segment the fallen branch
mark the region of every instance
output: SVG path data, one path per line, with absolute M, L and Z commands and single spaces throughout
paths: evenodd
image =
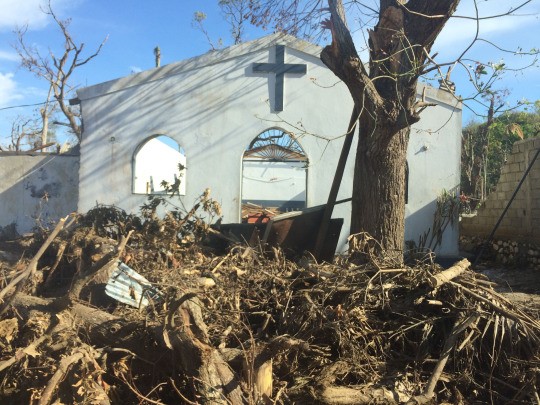
M 377 403 L 392 404 L 397 404 L 396 393 L 386 388 L 362 387 L 356 388 L 341 386 L 328 386 L 321 389 L 317 394 L 317 400 L 325 404 L 340 405 L 364 405 Z
M 469 327 L 478 321 L 479 315 L 473 314 L 459 324 L 456 322 L 450 334 L 447 338 L 439 359 L 424 391 L 422 395 L 415 397 L 409 404 L 424 404 L 429 403 L 433 400 L 436 385 L 439 380 L 448 360 L 449 357 L 452 350 L 456 344 L 458 336 Z
M 46 274 L 46 278 L 42 286 L 42 289 L 45 290 L 51 285 L 51 280 L 53 279 L 53 275 L 58 267 L 64 254 L 67 244 L 64 240 L 60 245 L 57 252 L 55 261 L 51 268 L 50 269 Z
M 429 282 L 431 287 L 435 288 L 439 287 L 449 281 L 453 279 L 463 273 L 466 269 L 470 267 L 471 263 L 467 259 L 463 259 L 455 264 L 449 268 L 433 276 L 429 276 Z
M 82 384 L 86 385 L 83 393 L 77 392 L 73 397 L 78 398 L 77 403 L 82 401 L 98 405 L 110 405 L 110 401 L 101 384 L 102 382 L 100 374 L 103 371 L 94 358 L 94 350 L 89 346 L 81 342 L 80 344 L 71 355 L 64 357 L 60 362 L 58 368 L 48 382 L 37 405 L 46 405 L 51 403 L 54 394 L 58 389 L 60 384 L 66 377 L 68 373 L 75 364 L 80 361 L 87 364 L 85 368 L 87 371 L 90 365 L 94 371 L 88 375 L 82 374 L 75 377 L 80 380 L 73 386 L 74 388 Z M 96 379 L 96 371 L 98 374 Z
M 53 395 L 59 383 L 63 380 L 70 369 L 76 363 L 84 357 L 84 353 L 80 351 L 74 353 L 68 357 L 66 357 L 61 360 L 57 370 L 53 375 L 47 384 L 47 385 L 37 405 L 46 405 L 50 403 Z
M 334 383 L 339 375 L 347 374 L 350 369 L 350 365 L 345 361 L 336 361 L 322 370 L 316 389 L 313 393 L 317 401 L 324 404 L 347 405 L 382 403 L 387 404 L 397 404 L 403 396 L 399 392 L 382 387 L 376 387 L 372 385 L 352 386 L 339 386 Z
M 491 309 L 507 318 L 512 320 L 520 324 L 525 328 L 530 328 L 535 341 L 540 342 L 540 337 L 532 331 L 540 332 L 540 322 L 537 320 L 521 312 L 514 312 L 506 309 L 496 304 L 497 301 L 485 297 L 465 287 L 461 284 L 449 281 L 455 286 L 468 295 L 490 307 Z
M 134 230 L 130 230 L 126 236 L 123 236 L 121 241 L 116 251 L 108 254 L 104 257 L 94 266 L 87 271 L 78 274 L 72 285 L 68 296 L 72 299 L 78 299 L 84 287 L 94 279 L 99 278 L 103 281 L 106 282 L 116 267 L 117 263 L 121 256 Z
M 17 295 L 11 304 L 16 312 L 24 319 L 28 319 L 31 312 L 36 310 L 45 313 L 56 314 L 67 309 L 69 314 L 73 319 L 72 323 L 76 324 L 81 338 L 95 346 L 109 346 L 114 347 L 121 340 L 123 344 L 123 348 L 139 353 L 143 353 L 147 352 L 148 357 L 160 358 L 163 350 L 158 348 L 152 353 L 148 353 L 143 343 L 135 336 L 133 336 L 133 331 L 143 326 L 141 324 L 118 317 L 101 310 L 83 304 L 78 302 L 73 302 L 64 297 L 55 299 L 35 297 L 21 293 Z
M 24 348 L 18 349 L 16 353 L 10 358 L 4 361 L 0 362 L 0 372 L 16 363 L 21 360 L 25 358 L 26 356 L 35 354 L 37 347 L 47 340 L 51 336 L 47 335 L 43 335 Z
M 202 318 L 201 303 L 194 294 L 190 292 L 171 304 L 170 309 L 165 320 L 163 337 L 168 347 L 173 349 L 175 353 L 179 354 L 183 371 L 192 381 L 193 394 L 201 402 L 226 405 L 231 403 L 240 405 L 247 403 L 242 391 L 241 385 L 228 365 L 222 357 L 219 351 L 210 345 L 206 326 Z M 180 323 L 177 327 L 175 322 L 177 312 Z
M 60 219 L 54 230 L 51 232 L 46 240 L 32 259 L 24 271 L 18 276 L 11 280 L 9 284 L 0 292 L 0 302 L 3 301 L 0 311 L 0 314 L 3 314 L 11 301 L 15 298 L 16 294 L 20 291 L 23 285 L 22 281 L 31 277 L 37 270 L 37 265 L 39 260 L 53 241 L 60 231 L 68 227 L 72 224 L 74 218 L 74 214 L 70 214 L 64 218 Z M 4 297 L 15 287 L 15 291 L 4 301 Z M 67 218 L 72 218 L 72 220 L 66 224 Z

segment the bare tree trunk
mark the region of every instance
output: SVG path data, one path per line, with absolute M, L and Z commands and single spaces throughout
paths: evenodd
M 385 145 L 380 145 L 374 148 L 368 134 L 364 134 L 364 130 L 372 130 L 364 123 L 366 119 L 360 119 L 360 135 L 356 157 L 355 174 L 353 185 L 352 211 L 359 214 L 352 216 L 351 227 L 351 233 L 366 232 L 383 244 L 384 248 L 389 255 L 401 261 L 400 257 L 403 253 L 405 218 L 405 178 L 406 156 L 410 128 L 406 128 L 382 136 L 388 140 Z M 378 133 L 393 132 L 386 128 L 377 128 Z
M 408 2 L 405 8 L 402 2 L 380 1 L 378 24 L 369 33 L 370 57 L 369 70 L 359 57 L 346 21 L 346 13 L 342 0 L 328 0 L 331 19 L 328 25 L 332 33 L 332 44 L 324 48 L 321 54 L 322 61 L 347 85 L 359 113 L 359 136 L 353 187 L 353 195 L 351 233 L 366 231 L 378 241 L 383 250 L 401 263 L 404 240 L 405 174 L 407 148 L 411 125 L 419 121 L 421 111 L 433 104 L 416 98 L 418 78 L 423 74 L 423 65 L 435 39 L 457 7 L 459 0 L 443 0 L 435 2 Z

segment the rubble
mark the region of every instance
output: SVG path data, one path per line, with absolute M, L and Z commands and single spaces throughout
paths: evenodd
M 353 236 L 351 253 L 319 266 L 307 257 L 298 263 L 288 260 L 279 248 L 250 247 L 238 243 L 222 255 L 204 242 L 213 231 L 197 213 L 215 206 L 206 197 L 190 212 L 171 212 L 161 218 L 154 214 L 156 206 L 149 203 L 141 218 L 128 215 L 114 207 L 100 207 L 84 216 L 68 216 L 50 233 L 36 241 L 33 255 L 16 265 L 3 267 L 0 295 L 2 316 L 0 322 L 0 402 L 5 403 L 51 403 L 258 404 L 322 403 L 327 404 L 400 403 L 539 403 L 540 321 L 526 309 L 497 294 L 488 278 L 471 270 L 466 259 L 445 270 L 431 262 L 397 267 L 373 254 L 375 241 L 363 234 Z M 104 294 L 106 286 L 121 260 L 159 294 L 159 299 L 149 298 L 144 309 L 123 304 Z
M 266 208 L 260 205 L 248 202 L 242 204 L 241 212 L 242 222 L 249 223 L 265 223 L 275 216 L 281 213 L 280 209 L 273 207 L 268 207 Z

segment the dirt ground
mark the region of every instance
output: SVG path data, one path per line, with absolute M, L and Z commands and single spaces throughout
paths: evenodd
M 538 316 L 540 316 L 540 272 L 537 270 L 522 268 L 511 268 L 495 267 L 488 265 L 478 267 L 477 271 L 487 276 L 492 281 L 496 283 L 495 290 L 513 302 L 535 309 Z

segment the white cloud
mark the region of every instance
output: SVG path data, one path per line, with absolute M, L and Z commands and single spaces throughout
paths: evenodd
M 17 27 L 28 25 L 29 29 L 40 29 L 45 27 L 50 21 L 49 16 L 44 13 L 47 4 L 47 0 L 0 0 L 0 10 L 3 10 L 0 14 L 0 31 L 7 31 L 12 30 Z M 55 14 L 60 13 L 69 5 L 69 0 L 57 0 L 52 2 L 52 6 Z
M 456 57 L 474 40 L 476 32 L 476 11 L 474 4 L 478 6 L 478 14 L 479 18 L 502 15 L 522 4 L 524 0 L 480 0 L 472 1 L 462 1 L 455 14 L 446 25 L 436 40 L 433 52 L 438 52 L 440 57 L 450 59 Z M 502 38 L 506 44 L 510 39 L 517 45 L 523 42 L 523 36 L 532 36 L 536 38 L 540 35 L 539 28 L 540 2 L 532 2 L 508 16 L 481 19 L 479 23 L 479 37 L 499 44 Z M 353 37 L 359 49 L 366 46 L 365 38 L 366 34 L 365 30 L 355 30 Z M 368 56 L 366 52 L 362 52 L 363 57 Z
M 12 62 L 18 62 L 19 60 L 19 58 L 16 52 L 12 51 L 8 51 L 0 50 L 0 60 L 2 60 Z
M 532 4 L 518 10 L 512 15 L 505 16 L 504 14 L 520 5 L 522 1 L 514 0 L 507 0 L 503 1 L 495 0 L 487 1 L 477 1 L 478 10 L 474 9 L 474 3 L 470 1 L 465 2 L 461 2 L 454 16 L 447 24 L 437 39 L 435 45 L 438 50 L 445 53 L 451 51 L 459 51 L 464 49 L 475 37 L 477 29 L 477 23 L 474 19 L 477 15 L 477 11 L 480 18 L 478 26 L 478 37 L 496 42 L 503 35 L 507 37 L 514 36 L 518 38 L 522 35 L 525 27 L 536 27 L 538 24 L 538 8 Z M 500 15 L 500 17 L 482 19 L 482 18 Z
M 134 73 L 138 73 L 142 72 L 143 69 L 141 67 L 137 66 L 130 66 L 129 68 L 131 73 L 133 74 Z
M 475 38 L 477 28 L 475 21 L 466 19 L 455 19 L 450 21 L 440 34 L 436 41 L 436 46 L 440 49 L 444 47 L 450 47 L 454 48 L 466 45 Z M 522 31 L 524 27 L 537 22 L 536 17 L 530 16 L 522 17 L 504 17 L 480 21 L 478 38 L 488 39 L 492 39 L 498 35 L 510 33 L 514 31 Z
M 18 91 L 17 84 L 14 78 L 13 73 L 9 73 L 5 74 L 0 73 L 0 107 L 4 107 L 8 106 L 15 101 L 21 99 L 22 95 Z

